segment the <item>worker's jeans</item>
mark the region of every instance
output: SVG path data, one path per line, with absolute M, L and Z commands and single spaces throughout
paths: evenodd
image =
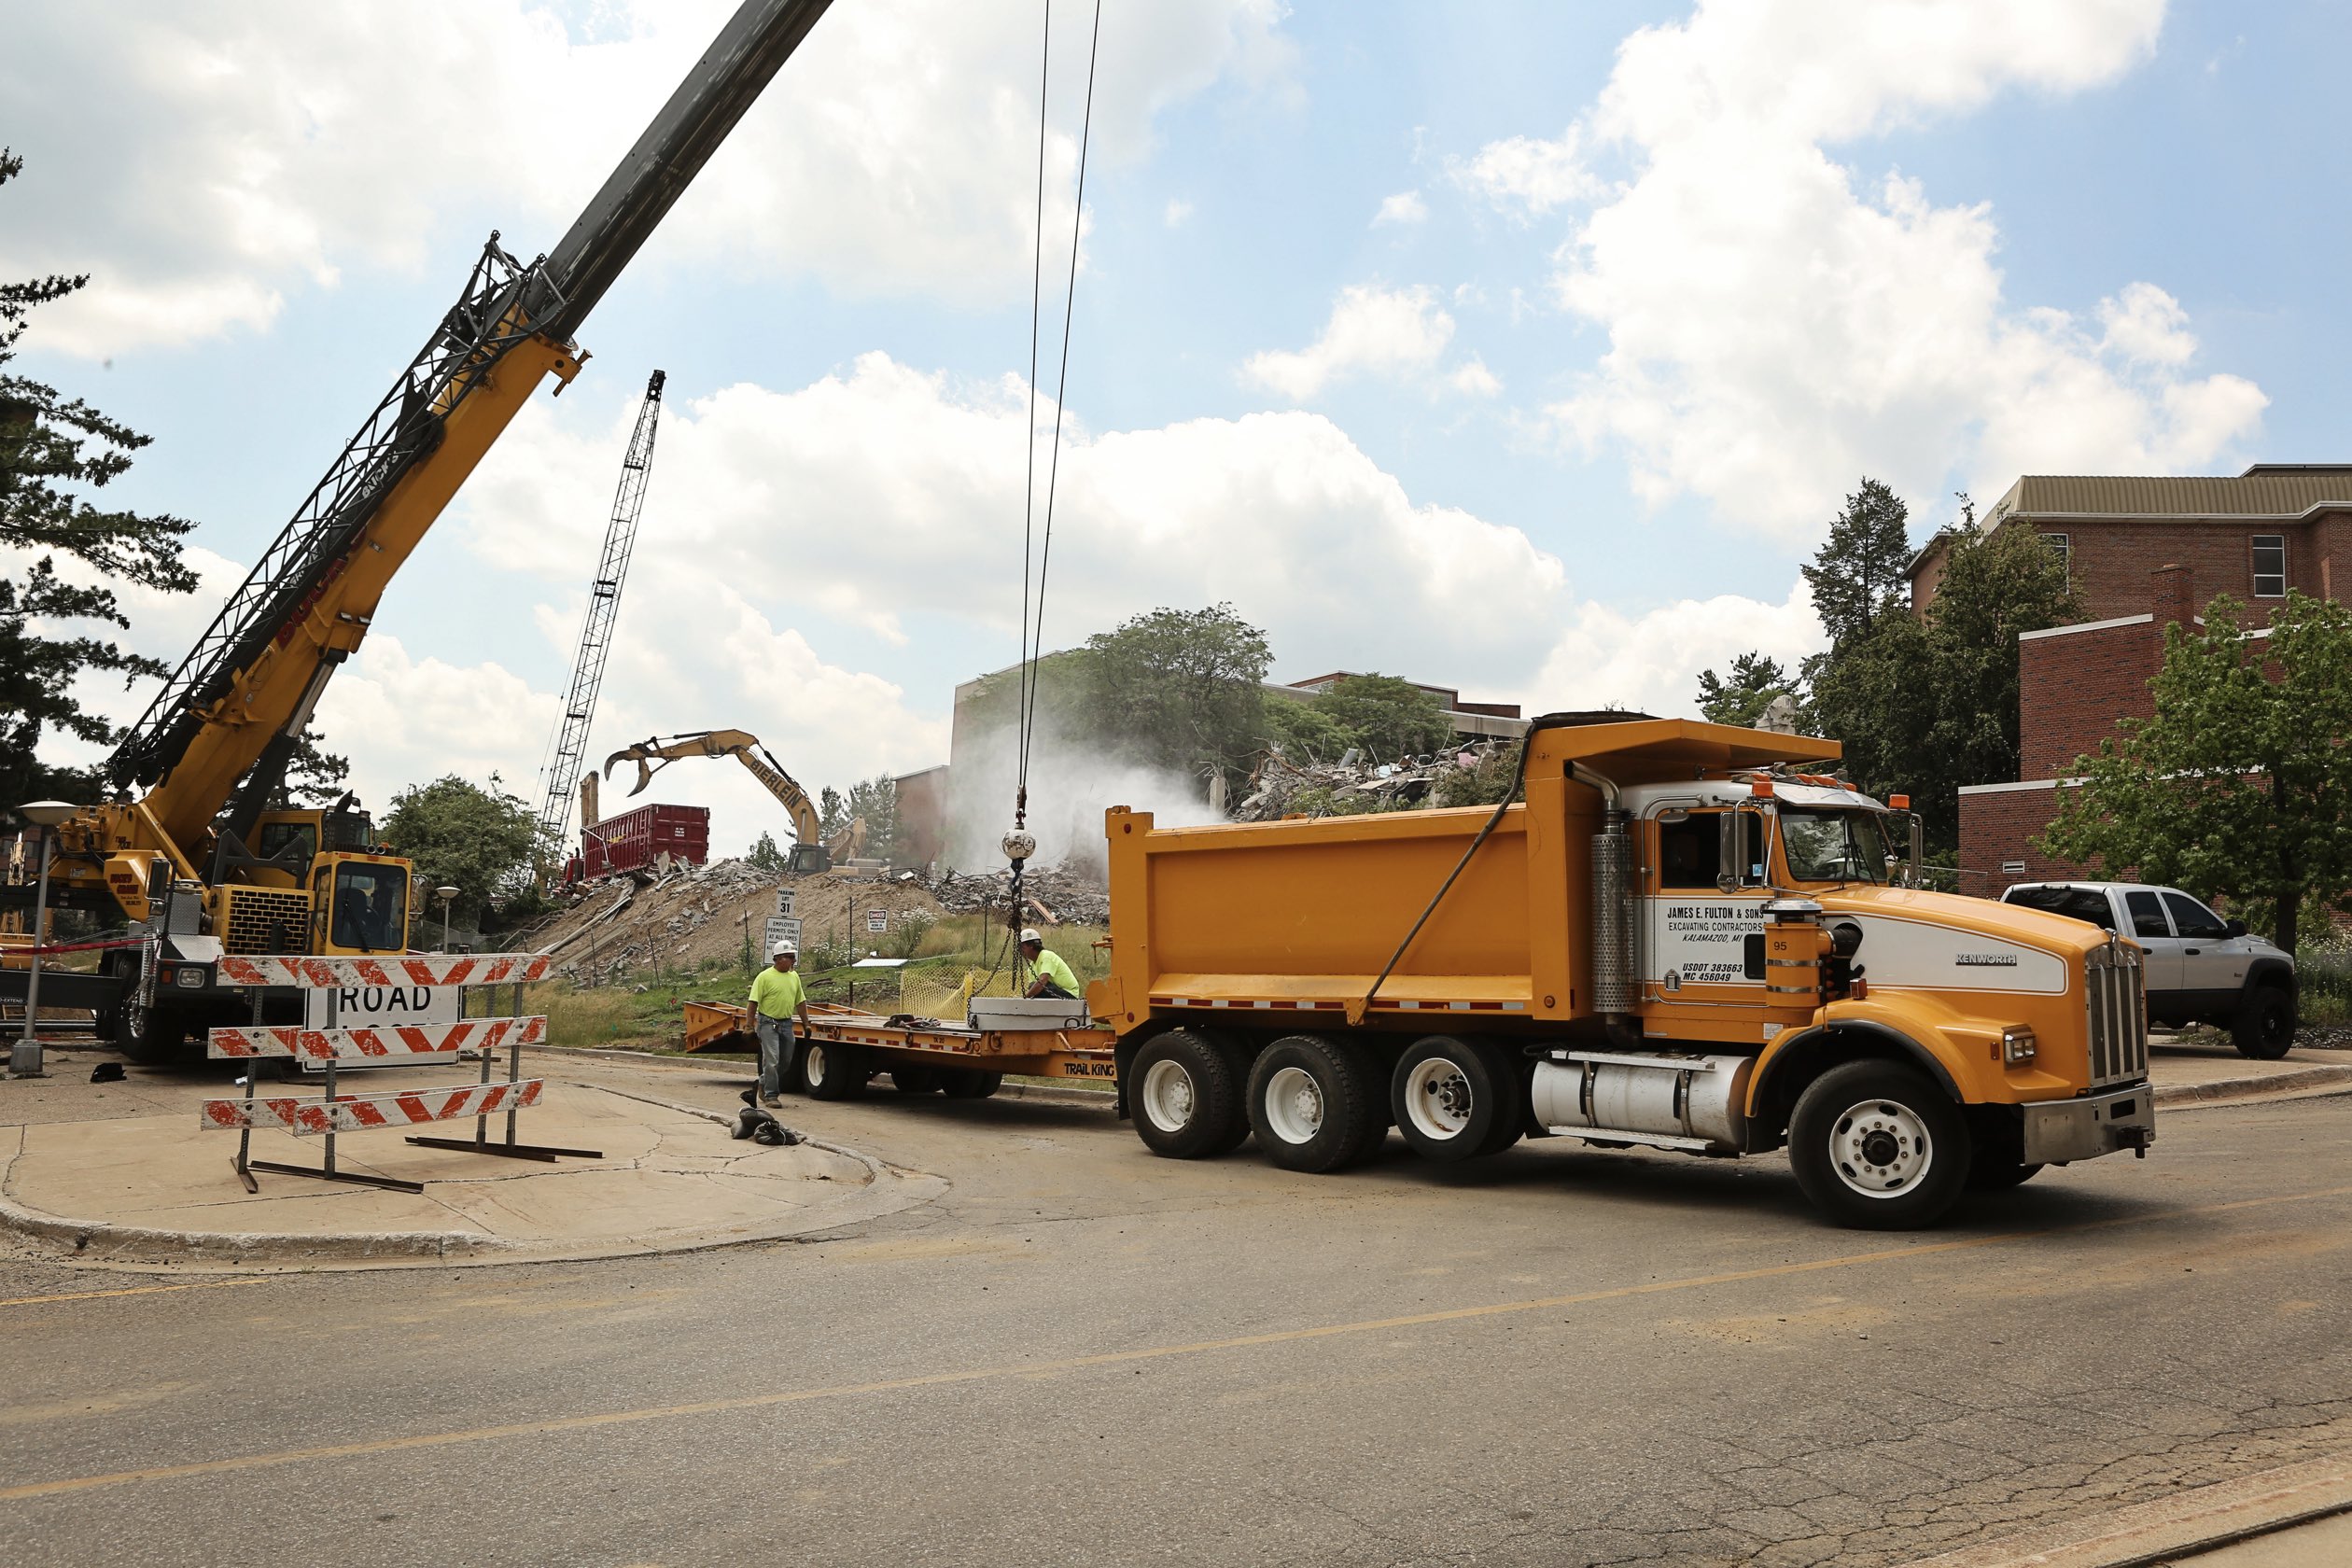
M 793 1020 L 790 1017 L 772 1017 L 763 1014 L 756 1020 L 760 1061 L 759 1090 L 763 1097 L 777 1096 L 782 1092 L 793 1064 L 795 1035 Z

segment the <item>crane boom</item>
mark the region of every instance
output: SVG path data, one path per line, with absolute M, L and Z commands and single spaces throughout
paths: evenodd
M 274 754 L 281 769 L 331 671 L 362 638 L 385 583 L 543 375 L 577 372 L 569 339 L 831 0 L 746 0 L 551 254 L 524 266 L 491 239 L 451 311 L 126 736 L 107 765 L 118 786 L 155 785 L 147 804 L 157 823 L 177 843 L 193 843 L 245 776 Z M 256 777 L 246 791 L 254 808 L 277 779 Z M 469 411 L 470 439 L 452 440 Z
M 651 373 L 624 456 L 598 567 L 592 583 L 572 677 L 560 720 L 538 826 L 541 845 L 551 848 L 560 840 L 569 818 L 623 589 L 649 481 L 665 376 L 658 368 Z

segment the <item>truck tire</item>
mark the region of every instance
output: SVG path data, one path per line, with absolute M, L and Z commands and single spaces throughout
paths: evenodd
M 1939 1085 L 1912 1068 L 1885 1061 L 1862 1059 L 1829 1069 L 1805 1088 L 1791 1118 L 1788 1145 L 1791 1167 L 1807 1197 L 1837 1224 L 1850 1228 L 1902 1229 L 1930 1226 L 1947 1212 L 1966 1187 L 1971 1165 L 1971 1146 L 1960 1109 Z
M 2242 1057 L 2258 1060 L 2276 1060 L 2286 1056 L 2293 1044 L 2297 1025 L 2295 997 L 2286 987 L 2265 984 L 2250 987 L 2231 1023 L 2234 1047 Z
M 966 1069 L 939 1069 L 943 1093 L 950 1099 L 975 1099 L 990 1098 L 997 1094 L 1001 1085 L 1003 1073 Z
M 135 983 L 126 987 L 110 1012 L 114 1045 L 135 1063 L 147 1066 L 167 1065 L 179 1056 L 185 1036 L 184 1023 L 178 1016 L 140 1004 Z
M 863 1050 L 857 1045 L 830 1041 L 811 1040 L 802 1043 L 798 1073 L 804 1090 L 810 1098 L 820 1100 L 847 1100 L 864 1097 L 869 1072 Z
M 1415 1043 L 1401 1056 L 1391 1078 L 1390 1101 L 1395 1126 L 1417 1154 L 1442 1163 L 1455 1163 L 1494 1153 L 1517 1141 L 1526 1113 L 1526 1095 L 1515 1061 L 1506 1051 L 1487 1042 L 1432 1035 Z
M 901 1094 L 918 1096 L 938 1092 L 943 1088 L 945 1075 L 940 1070 L 929 1067 L 910 1067 L 893 1066 L 889 1070 L 894 1088 Z
M 1250 1075 L 1246 1099 L 1249 1120 L 1262 1153 L 1283 1169 L 1318 1173 L 1336 1171 L 1361 1159 L 1379 1142 L 1384 1130 L 1382 1077 L 1365 1051 L 1352 1043 L 1308 1035 L 1293 1035 L 1277 1040 L 1258 1056 Z
M 1250 1134 L 1251 1123 L 1244 1102 L 1247 1066 L 1239 1049 L 1200 1031 L 1180 1029 L 1161 1033 L 1143 1044 L 1130 1065 L 1132 1121 L 1141 1139 L 1155 1154 L 1172 1158 L 1207 1158 L 1227 1154 Z

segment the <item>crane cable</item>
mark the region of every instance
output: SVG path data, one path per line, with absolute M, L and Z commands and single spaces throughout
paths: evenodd
M 1038 348 L 1042 329 L 1042 259 L 1052 0 L 1044 0 L 1041 69 L 1040 119 L 1029 390 L 1022 578 L 1022 625 L 1016 717 L 1016 787 L 1014 831 L 1004 843 L 1012 868 L 1007 932 L 1019 930 L 1024 901 L 1022 888 L 1025 863 L 1035 844 L 1025 832 L 1029 777 L 1043 647 L 1043 627 L 1066 390 L 1095 82 L 1102 1 L 1095 0 L 1073 205 L 1071 242 L 1042 537 L 1035 549 L 1034 610 L 1032 614 L 1030 565 L 1036 520 L 1034 479 Z

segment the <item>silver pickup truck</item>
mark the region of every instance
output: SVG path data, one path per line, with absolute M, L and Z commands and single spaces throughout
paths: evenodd
M 2145 987 L 2149 1022 L 2176 1026 L 2203 1022 L 2229 1029 L 2238 1052 L 2251 1059 L 2277 1059 L 2292 1046 L 2297 1022 L 2297 985 L 2293 957 L 2256 935 L 2241 920 L 2225 920 L 2192 896 L 2175 888 L 2112 882 L 2049 882 L 2011 886 L 2001 901 L 2091 922 L 2130 938 L 2145 950 Z

